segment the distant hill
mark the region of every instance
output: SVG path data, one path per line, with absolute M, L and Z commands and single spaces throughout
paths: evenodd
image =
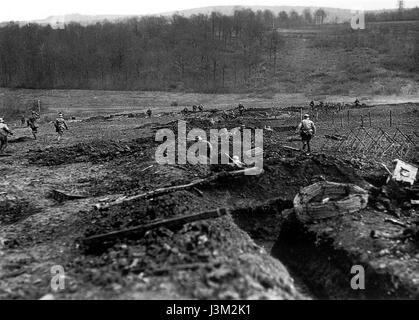
M 23 21 L 13 21 L 20 25 L 24 25 L 30 23 L 34 23 L 42 25 L 50 25 L 54 28 L 61 28 L 65 25 L 73 22 L 78 23 L 85 26 L 87 25 L 94 24 L 105 21 L 115 22 L 125 20 L 134 17 L 140 17 L 137 15 L 84 15 L 75 13 L 77 14 L 58 15 L 50 16 L 44 19 L 37 20 Z M 6 25 L 9 22 L 1 22 L 0 26 Z
M 209 14 L 212 12 L 218 12 L 227 15 L 231 15 L 235 10 L 246 9 L 248 8 L 254 11 L 262 10 L 269 10 L 276 14 L 282 11 L 284 11 L 288 13 L 294 10 L 295 11 L 300 14 L 302 13 L 304 9 L 309 8 L 312 13 L 316 10 L 320 8 L 326 11 L 327 15 L 325 22 L 335 22 L 340 23 L 345 22 L 350 20 L 351 16 L 351 10 L 349 9 L 330 8 L 326 7 L 288 6 L 210 6 L 208 7 L 204 7 L 171 12 L 163 13 L 161 15 L 171 15 L 175 13 L 186 16 L 187 17 L 196 14 Z
M 106 20 L 112 22 L 120 21 L 135 17 L 141 17 L 141 15 L 93 15 L 70 14 L 66 15 L 62 15 L 50 16 L 44 19 L 27 21 L 17 21 L 16 23 L 23 25 L 30 23 L 36 23 L 42 25 L 50 25 L 55 28 L 63 27 L 66 24 L 73 22 L 79 23 L 83 25 L 95 24 Z M 212 12 L 218 12 L 227 15 L 231 15 L 236 10 L 248 8 L 254 11 L 261 10 L 269 10 L 276 14 L 282 11 L 290 12 L 294 10 L 301 15 L 304 9 L 308 8 L 313 12 L 321 7 L 286 6 L 210 6 L 208 7 L 196 8 L 155 14 L 153 15 L 169 16 L 175 14 L 179 14 L 188 17 L 195 14 L 209 14 Z M 323 8 L 327 14 L 325 21 L 326 23 L 330 22 L 341 23 L 349 20 L 351 16 L 351 12 L 349 9 L 329 8 Z M 7 24 L 9 22 L 1 22 L 0 26 Z

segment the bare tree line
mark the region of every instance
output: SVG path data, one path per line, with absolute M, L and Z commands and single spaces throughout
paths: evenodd
M 188 18 L 180 15 L 174 15 L 168 18 L 154 16 L 132 19 L 117 23 L 104 22 L 86 26 L 74 23 L 68 24 L 62 29 L 54 29 L 50 26 L 30 24 L 21 27 L 17 24 L 12 23 L 0 28 L 0 86 L 19 88 L 58 88 L 136 90 L 187 90 L 203 92 L 221 92 L 245 90 L 272 80 L 275 76 L 279 56 L 284 52 L 284 41 L 277 28 L 294 28 L 323 23 L 327 13 L 320 8 L 313 13 L 308 8 L 300 14 L 294 11 L 287 13 L 283 11 L 276 15 L 268 10 L 255 12 L 249 9 L 236 10 L 232 16 L 213 12 L 209 15 L 194 15 Z M 344 35 L 337 39 L 327 39 L 328 42 L 348 42 Z M 356 36 L 356 43 L 360 42 Z
M 146 17 L 118 23 L 98 23 L 94 25 L 84 26 L 73 23 L 59 29 L 31 24 L 21 27 L 12 23 L 0 29 L 0 85 L 6 87 L 47 88 L 124 89 L 141 89 L 145 90 L 164 89 L 187 89 L 212 92 L 228 90 L 248 85 L 263 70 L 270 69 L 275 70 L 277 57 L 281 49 L 281 39 L 276 28 L 312 24 L 315 20 L 309 10 L 300 15 L 295 12 L 274 14 L 269 10 L 254 12 L 244 8 L 230 16 L 214 13 L 207 15 L 196 15 L 187 18 L 176 14 L 169 18 L 159 17 Z

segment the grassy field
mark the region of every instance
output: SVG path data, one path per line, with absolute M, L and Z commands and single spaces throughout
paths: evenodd
M 363 103 L 370 104 L 387 104 L 419 101 L 419 94 L 403 95 L 338 95 L 332 95 L 328 94 L 311 96 L 299 93 L 291 94 L 272 93 L 224 94 L 209 94 L 166 92 L 107 91 L 77 90 L 37 90 L 21 89 L 13 90 L 0 88 L 0 107 L 7 108 L 7 101 L 14 101 L 13 106 L 26 106 L 26 116 L 30 114 L 31 103 L 36 99 L 40 99 L 43 107 L 47 110 L 42 116 L 54 117 L 58 112 L 62 112 L 68 117 L 74 116 L 78 118 L 117 113 L 143 112 L 151 107 L 155 112 L 182 110 L 186 105 L 190 110 L 193 104 L 202 104 L 207 108 L 229 109 L 243 103 L 246 107 L 281 108 L 292 106 L 306 107 L 311 99 L 326 101 L 352 103 L 357 97 Z M 178 107 L 172 107 L 173 102 L 177 103 Z

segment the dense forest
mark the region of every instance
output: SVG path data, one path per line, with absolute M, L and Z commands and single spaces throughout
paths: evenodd
M 249 9 L 241 9 L 230 16 L 214 13 L 207 15 L 194 15 L 188 18 L 176 14 L 169 18 L 152 16 L 132 19 L 117 23 L 104 22 L 86 26 L 72 23 L 60 29 L 32 24 L 22 26 L 12 23 L 0 28 L 0 86 L 20 88 L 70 88 L 93 89 L 138 90 L 190 90 L 204 92 L 219 92 L 232 91 L 246 87 L 251 79 L 255 79 L 262 70 L 276 70 L 276 66 L 284 41 L 277 28 L 290 28 L 322 24 L 326 14 L 322 9 L 312 12 L 307 8 L 301 15 L 294 11 L 289 13 L 281 12 L 277 15 L 268 10 L 255 12 Z

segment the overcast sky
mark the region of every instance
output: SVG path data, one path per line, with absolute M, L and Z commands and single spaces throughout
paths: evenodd
M 394 8 L 397 6 L 397 0 L 305 0 L 169 0 L 64 0 L 0 0 L 1 5 L 0 14 L 0 21 L 43 19 L 52 15 L 58 15 L 74 13 L 87 14 L 131 14 L 136 15 L 151 14 L 172 11 L 210 6 L 223 5 L 274 5 L 316 6 L 340 8 L 359 9 L 371 9 Z M 414 7 L 419 6 L 419 0 L 405 0 L 405 7 Z

